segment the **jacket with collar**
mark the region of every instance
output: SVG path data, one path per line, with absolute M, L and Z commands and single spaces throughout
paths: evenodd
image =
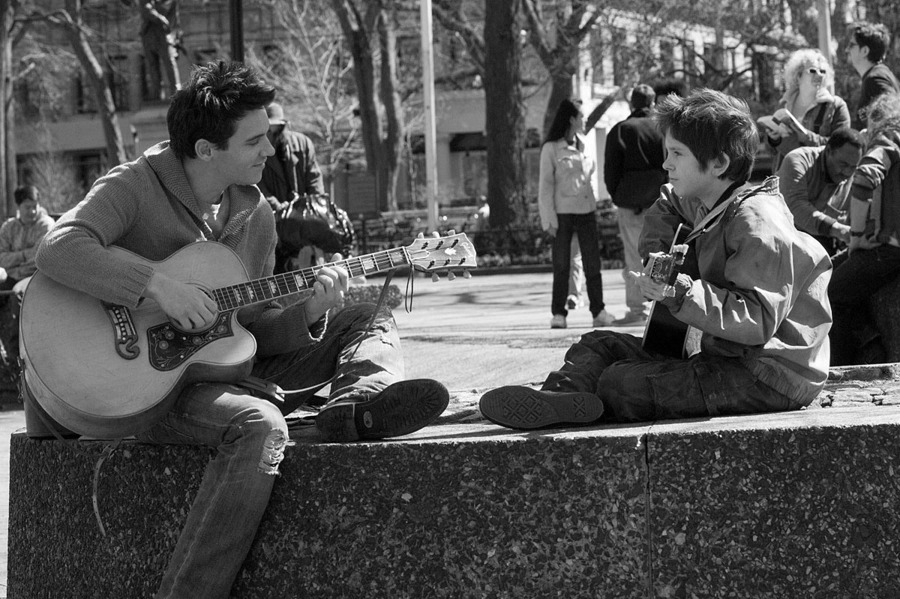
M 679 320 L 702 331 L 701 351 L 707 354 L 740 360 L 766 385 L 802 404 L 809 404 L 823 387 L 828 373 L 830 350 L 828 335 L 832 320 L 827 290 L 831 274 L 831 261 L 822 246 L 806 233 L 798 231 L 779 191 L 777 178 L 771 176 L 761 186 L 744 185 L 734 191 L 725 210 L 705 227 L 705 232 L 697 237 L 691 250 L 695 252 L 700 278 L 694 280 L 681 305 L 671 311 Z M 697 198 L 679 198 L 667 184 L 661 197 L 646 213 L 640 246 L 643 257 L 654 251 L 668 251 L 678 222 L 693 227 L 709 212 Z
M 649 108 L 642 108 L 632 112 L 628 118 L 614 125 L 607 136 L 604 161 L 604 181 L 615 205 L 628 208 L 639 212 L 649 207 L 659 196 L 659 189 L 667 180 L 667 174 L 663 167 L 664 159 L 664 138 L 651 117 Z
M 847 188 L 831 180 L 826 163 L 826 146 L 798 148 L 790 152 L 785 158 L 778 172 L 780 189 L 799 229 L 813 235 L 828 236 L 836 219 L 831 215 L 826 213 L 829 202 L 840 187 L 842 192 Z
M 541 147 L 538 199 L 539 212 L 543 229 L 558 228 L 557 214 L 584 214 L 596 212 L 596 197 L 593 185 L 596 166 L 594 161 L 582 151 L 583 143 L 579 138 L 576 146 L 570 146 L 564 138 L 559 140 L 547 142 Z

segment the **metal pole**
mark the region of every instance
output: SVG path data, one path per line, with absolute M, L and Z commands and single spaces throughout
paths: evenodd
M 830 0 L 817 0 L 818 18 L 818 42 L 820 51 L 826 58 L 830 66 L 833 67 L 832 43 L 831 25 L 830 23 L 831 17 Z
M 230 0 L 229 7 L 230 11 L 231 56 L 233 61 L 244 62 L 243 18 L 242 0 Z
M 431 0 L 421 0 L 421 32 L 423 75 L 423 105 L 425 116 L 426 191 L 427 209 L 427 223 L 429 231 L 436 231 L 438 223 L 436 150 L 436 131 L 434 98 L 432 22 L 432 5 Z

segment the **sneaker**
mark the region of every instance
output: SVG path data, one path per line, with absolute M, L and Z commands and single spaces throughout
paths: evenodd
M 615 320 L 610 324 L 614 326 L 642 325 L 646 323 L 648 318 L 647 314 L 642 312 L 640 313 L 629 312 L 622 318 Z
M 604 309 L 600 313 L 593 317 L 593 327 L 596 328 L 606 327 L 611 325 L 615 322 L 615 318 Z
M 389 386 L 373 397 L 361 401 L 343 400 L 325 405 L 316 416 L 316 426 L 322 436 L 329 442 L 344 442 L 387 438 L 410 434 L 430 424 L 442 414 L 449 402 L 449 393 L 441 383 L 428 379 L 416 379 L 397 382 Z
M 516 429 L 534 429 L 563 424 L 588 424 L 597 420 L 603 414 L 603 404 L 597 395 L 585 392 L 560 392 L 536 390 L 526 386 L 506 386 L 489 391 L 481 397 L 479 404 L 482 415 L 495 424 Z
M 566 316 L 558 314 L 554 314 L 551 320 L 550 327 L 552 329 L 563 329 L 567 328 Z
M 573 294 L 567 297 L 566 304 L 566 308 L 569 310 L 573 310 L 582 306 L 583 306 L 583 303 L 579 297 Z

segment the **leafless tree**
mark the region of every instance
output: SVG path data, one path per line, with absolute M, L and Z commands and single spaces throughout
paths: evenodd
M 396 17 L 396 6 L 394 0 L 332 0 L 332 8 L 337 16 L 353 60 L 353 69 L 363 141 L 368 169 L 376 178 L 377 206 L 397 210 L 397 187 L 404 132 L 404 120 L 398 81 Z
M 275 15 L 282 22 L 289 37 L 277 48 L 270 48 L 264 55 L 250 48 L 248 61 L 259 69 L 267 79 L 277 87 L 279 100 L 285 107 L 293 128 L 311 135 L 317 140 L 316 153 L 325 179 L 326 189 L 332 185 L 335 170 L 341 165 L 363 159 L 358 145 L 360 122 L 355 116 L 357 101 L 348 84 L 353 68 L 336 16 L 330 10 L 323 11 L 322 3 L 306 0 L 283 0 L 274 4 Z
M 26 20 L 41 20 L 61 29 L 68 40 L 73 51 L 77 58 L 94 94 L 106 143 L 107 160 L 110 166 L 127 161 L 127 156 L 118 121 L 118 116 L 111 88 L 104 74 L 103 67 L 97 58 L 91 45 L 92 31 L 84 24 L 82 0 L 65 0 L 64 8 L 48 11 L 36 6 L 29 13 Z

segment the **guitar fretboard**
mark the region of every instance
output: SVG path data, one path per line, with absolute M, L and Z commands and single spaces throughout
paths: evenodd
M 326 266 L 336 265 L 346 269 L 351 277 L 364 276 L 392 270 L 411 263 L 405 248 L 393 248 L 378 252 L 348 259 L 320 266 L 311 267 L 258 279 L 235 285 L 214 289 L 212 295 L 220 311 L 231 310 L 268 301 L 296 293 L 312 287 L 317 279 L 317 273 Z

